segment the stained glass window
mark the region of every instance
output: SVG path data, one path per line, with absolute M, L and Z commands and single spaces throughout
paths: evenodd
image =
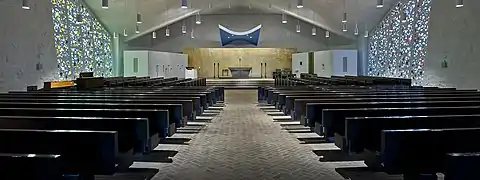
M 60 80 L 68 80 L 77 78 L 81 72 L 94 72 L 94 76 L 111 77 L 113 72 L 112 57 L 112 53 L 111 36 L 95 17 L 84 7 L 82 3 L 76 0 L 52 0 L 53 7 L 52 14 L 54 27 L 55 43 L 58 65 L 58 75 Z
M 375 29 L 369 38 L 368 75 L 373 76 L 411 78 L 414 85 L 423 85 L 424 67 L 424 63 L 427 51 L 428 26 L 431 6 L 431 0 L 410 0 L 404 1 L 393 7 L 383 20 Z

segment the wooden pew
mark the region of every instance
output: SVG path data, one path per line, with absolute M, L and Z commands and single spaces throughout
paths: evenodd
M 6 108 L 11 107 L 15 107 L 19 108 L 23 107 L 32 108 L 63 108 L 86 109 L 130 109 L 159 110 L 167 110 L 168 114 L 169 123 L 169 127 L 170 131 L 169 136 L 173 135 L 176 129 L 177 128 L 182 126 L 183 122 L 183 112 L 181 104 L 139 104 L 117 103 L 95 103 L 91 102 L 85 103 L 76 103 L 72 102 L 64 103 L 48 103 L 26 102 L 0 102 L 0 107 Z
M 476 152 L 468 152 L 466 153 L 449 153 L 446 155 L 445 168 L 443 172 L 445 175 L 445 180 L 458 180 L 473 179 L 477 179 L 478 177 L 478 167 L 480 167 L 480 153 Z
M 62 180 L 63 176 L 62 167 L 64 166 L 60 155 L 36 154 L 24 154 L 0 153 L 0 179 L 5 180 L 27 179 L 44 180 Z
M 149 140 L 151 139 L 149 129 L 148 118 L 117 118 L 95 117 L 44 117 L 22 116 L 0 116 L 0 128 L 5 129 L 26 129 L 49 130 L 55 130 L 59 129 L 64 130 L 81 130 L 104 131 L 116 131 L 118 134 L 118 146 L 119 152 L 124 154 L 123 158 L 125 162 L 129 160 L 131 165 L 134 161 L 132 160 L 134 153 L 142 154 L 151 152 L 156 145 L 159 142 L 154 142 L 153 146 Z
M 196 110 L 193 109 L 193 104 L 191 100 L 182 100 L 150 99 L 145 98 L 143 99 L 139 99 L 135 98 L 136 96 L 129 98 L 125 96 L 119 96 L 120 98 L 114 96 L 103 96 L 99 97 L 95 96 L 63 96 L 62 99 L 57 99 L 57 97 L 54 97 L 46 99 L 24 98 L 0 98 L 0 102 L 15 102 L 19 103 L 21 102 L 44 103 L 95 103 L 118 104 L 177 104 L 181 104 L 183 109 L 183 116 L 184 114 L 182 126 L 186 125 L 187 120 L 190 121 L 195 121 L 196 115 Z M 123 97 L 125 99 L 120 99 Z
M 76 109 L 54 108 L 26 108 L 0 108 L 0 116 L 23 116 L 50 117 L 54 116 L 59 117 L 101 117 L 124 118 L 147 118 L 149 123 L 150 143 L 146 145 L 150 145 L 147 150 L 151 151 L 156 147 L 161 139 L 165 139 L 168 135 L 168 111 L 164 110 L 154 110 L 132 109 Z
M 455 128 L 480 127 L 480 115 L 432 115 L 430 116 L 395 116 L 373 117 L 347 117 L 345 120 L 345 128 L 344 145 L 342 150 L 348 153 L 360 153 L 366 150 L 373 152 L 379 152 L 381 149 L 381 131 L 384 130 L 413 129 L 430 129 Z
M 443 171 L 446 160 L 446 154 L 451 153 L 461 153 L 476 152 L 480 151 L 480 144 L 472 142 L 472 138 L 480 137 L 480 128 L 453 128 L 449 129 L 417 129 L 395 130 L 386 130 L 382 131 L 382 147 L 380 155 L 382 158 L 382 163 L 384 171 L 391 174 L 404 174 L 404 180 L 417 179 L 424 174 L 429 174 L 436 177 L 435 173 Z
M 345 117 L 363 117 L 396 116 L 417 116 L 440 115 L 469 115 L 478 113 L 480 106 L 469 106 L 455 107 L 455 104 L 450 104 L 454 106 L 436 107 L 413 107 L 391 108 L 368 108 L 346 109 L 324 109 L 322 119 L 319 121 L 315 121 L 316 125 L 315 129 L 318 134 L 317 129 L 321 129 L 320 134 L 325 135 L 328 137 L 341 136 L 345 135 L 344 129 L 345 125 Z
M 93 179 L 95 175 L 111 175 L 116 172 L 118 164 L 122 164 L 118 160 L 118 150 L 117 133 L 113 131 L 89 131 L 67 130 L 31 130 L 9 129 L 0 129 L 0 153 L 25 154 L 56 154 L 61 155 L 61 159 L 65 166 L 61 169 L 68 173 L 76 173 L 80 174 L 87 179 Z
M 351 103 L 372 102 L 391 102 L 424 101 L 476 101 L 480 100 L 480 98 L 475 95 L 471 96 L 462 96 L 458 97 L 454 95 L 450 96 L 446 95 L 430 96 L 425 97 L 421 96 L 415 97 L 393 96 L 395 95 L 389 96 L 366 96 L 368 97 L 360 96 L 355 96 L 351 98 L 346 98 L 335 96 L 326 97 L 315 99 L 299 99 L 295 100 L 295 104 L 293 109 L 292 117 L 295 120 L 299 120 L 303 123 L 301 124 L 312 127 L 315 125 L 313 124 L 307 124 L 304 118 L 307 117 L 307 104 L 322 103 L 322 102 L 327 103 L 333 102 L 344 103 L 353 102 Z

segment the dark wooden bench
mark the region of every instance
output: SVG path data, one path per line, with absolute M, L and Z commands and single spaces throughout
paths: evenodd
M 150 139 L 151 145 L 148 149 L 153 150 L 160 140 L 165 139 L 168 135 L 168 110 L 154 110 L 132 109 L 83 109 L 49 108 L 27 108 L 23 107 L 21 108 L 0 108 L 0 116 L 23 116 L 50 117 L 54 116 L 59 117 L 102 117 L 125 118 L 148 118 L 149 126 Z
M 345 121 L 345 131 L 343 151 L 350 153 L 362 153 L 365 149 L 373 152 L 379 152 L 381 149 L 381 131 L 384 130 L 413 129 L 426 129 L 457 128 L 480 127 L 480 115 L 434 115 L 430 116 L 396 116 L 374 117 L 347 117 Z
M 354 111 L 360 108 L 364 109 L 383 108 L 383 109 L 390 108 L 399 108 L 422 107 L 451 107 L 480 106 L 480 100 L 476 101 L 416 101 L 394 102 L 363 102 L 341 103 L 307 103 L 307 124 L 314 124 L 315 126 L 320 125 L 326 128 L 327 136 L 334 134 L 327 132 L 334 128 L 331 130 L 339 131 L 342 136 L 343 134 L 342 129 L 338 129 L 344 127 L 344 123 L 345 117 L 363 117 L 365 116 L 351 116 L 354 114 L 339 114 L 336 112 L 344 112 L 349 110 L 347 109 L 352 109 Z M 365 117 L 371 117 L 376 115 L 367 114 Z M 391 114 L 394 115 L 404 115 L 402 114 Z M 339 111 L 334 111 L 337 109 L 342 109 Z M 409 115 L 415 115 L 414 113 Z
M 476 152 L 480 151 L 480 144 L 471 141 L 480 136 L 480 128 L 453 128 L 451 129 L 417 129 L 395 130 L 386 130 L 382 131 L 382 147 L 380 155 L 383 168 L 385 172 L 392 174 L 404 174 L 404 179 L 417 179 L 424 174 L 428 174 L 435 177 L 437 172 L 443 172 L 446 161 L 447 153 L 461 153 Z
M 347 109 L 324 109 L 323 112 L 322 119 L 319 121 L 315 121 L 315 131 L 320 134 L 324 135 L 328 137 L 334 137 L 335 134 L 341 136 L 345 136 L 345 117 L 372 117 L 379 116 L 377 117 L 386 116 L 417 116 L 440 115 L 468 115 L 480 113 L 480 106 L 470 106 L 456 107 L 455 104 L 450 104 L 453 106 L 439 107 L 413 107 L 391 108 L 369 108 Z
M 0 153 L 27 154 L 56 154 L 61 155 L 61 159 L 65 166 L 61 169 L 66 173 L 79 173 L 87 179 L 94 179 L 93 175 L 112 175 L 117 171 L 117 167 L 122 165 L 118 158 L 119 153 L 118 148 L 117 133 L 114 131 L 89 131 L 67 130 L 31 130 L 9 129 L 0 129 Z
M 5 129 L 26 129 L 49 130 L 55 130 L 59 129 L 64 130 L 81 130 L 104 131 L 116 131 L 118 134 L 118 148 L 120 152 L 125 154 L 126 161 L 129 161 L 135 153 L 143 154 L 151 152 L 158 142 L 150 142 L 149 122 L 147 118 L 118 118 L 96 117 L 44 117 L 22 116 L 0 116 L 0 128 Z
M 445 175 L 445 180 L 455 180 L 478 179 L 478 167 L 480 167 L 480 153 L 476 152 L 469 152 L 465 153 L 449 153 L 446 155 L 445 168 L 443 172 Z
M 64 167 L 60 155 L 36 154 L 31 153 L 29 154 L 18 154 L 0 153 L 0 179 L 5 180 L 27 179 L 44 180 L 63 180 L 63 175 L 62 168 Z
M 475 96 L 457 97 L 453 96 L 453 97 L 449 96 L 421 97 L 404 97 L 400 96 L 384 97 L 362 97 L 362 96 L 355 98 L 343 98 L 333 96 L 335 97 L 328 97 L 316 99 L 299 99 L 295 100 L 295 106 L 292 115 L 292 119 L 301 121 L 302 125 L 313 127 L 315 124 L 306 124 L 305 118 L 307 115 L 307 104 L 322 103 L 332 103 L 336 102 L 341 103 L 346 103 L 350 102 L 354 103 L 371 102 L 405 102 L 412 101 L 410 102 L 417 101 L 473 101 L 480 100 L 480 97 Z

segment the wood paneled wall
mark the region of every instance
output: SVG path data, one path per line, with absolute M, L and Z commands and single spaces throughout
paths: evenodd
M 206 78 L 214 77 L 214 72 L 217 76 L 217 72 L 214 68 L 214 63 L 219 63 L 220 75 L 222 77 L 222 70 L 231 67 L 252 67 L 250 77 L 261 77 L 261 74 L 265 74 L 265 67 L 262 71 L 261 63 L 266 63 L 266 73 L 268 78 L 272 78 L 272 73 L 277 69 L 292 68 L 292 54 L 296 53 L 296 49 L 284 48 L 188 48 L 184 50 L 184 54 L 188 54 L 188 63 L 190 67 L 195 67 L 198 71 L 198 77 L 208 77 Z

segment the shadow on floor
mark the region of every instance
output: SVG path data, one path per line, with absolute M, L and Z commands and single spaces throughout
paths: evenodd
M 148 154 L 144 154 L 140 156 L 134 158 L 134 161 L 143 162 L 148 162 L 167 163 L 172 163 L 173 161 L 171 158 L 175 156 L 178 152 L 179 151 L 169 150 L 154 150 L 154 151 Z
M 95 180 L 149 180 L 153 178 L 159 171 L 158 169 L 144 168 L 128 168 L 130 169 L 124 171 L 115 173 L 114 175 L 108 176 L 101 175 L 95 176 Z
M 329 143 L 327 139 L 320 137 L 310 137 L 308 138 L 297 138 L 300 142 L 301 140 L 301 144 L 318 144 Z
M 340 175 L 346 179 L 355 180 L 403 180 L 403 176 L 401 175 L 390 175 L 383 172 L 375 171 L 372 170 L 367 167 L 349 167 L 347 168 L 336 168 L 335 171 L 340 174 Z
M 160 142 L 160 144 L 169 144 L 184 145 L 188 145 L 188 142 L 192 139 L 188 138 L 176 138 L 170 137 Z
M 313 132 L 309 129 L 298 129 L 294 130 L 286 130 L 290 133 L 311 133 Z
M 366 158 L 363 154 L 355 155 L 348 155 L 340 150 L 313 150 L 314 153 L 318 156 L 319 156 L 319 160 L 322 162 L 329 162 L 348 161 L 362 161 L 366 159 Z

